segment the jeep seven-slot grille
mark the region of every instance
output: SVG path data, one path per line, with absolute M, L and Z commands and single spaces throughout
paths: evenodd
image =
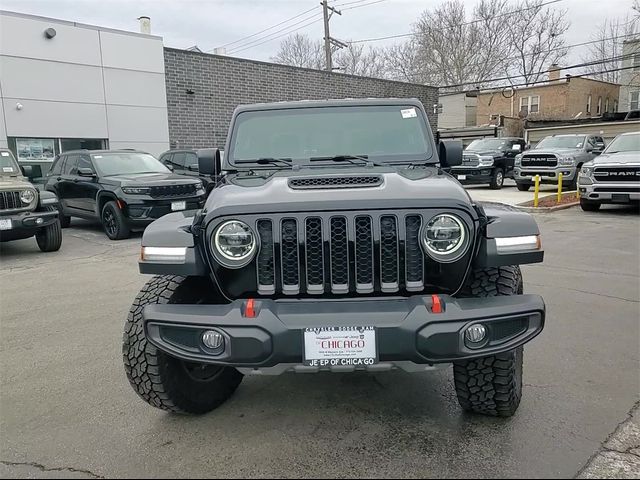
M 372 187 L 382 185 L 382 177 L 377 175 L 369 175 L 367 176 L 355 175 L 349 176 L 320 177 L 298 178 L 290 179 L 288 183 L 291 189 L 323 189 L 365 187 Z
M 24 207 L 20 199 L 20 192 L 16 191 L 6 191 L 4 192 L 0 192 L 0 210 L 6 210 L 19 209 Z
M 196 184 L 184 184 L 182 185 L 174 185 L 154 186 L 150 187 L 150 195 L 154 198 L 167 198 L 178 197 L 195 196 L 196 192 Z
M 259 219 L 256 224 L 261 247 L 256 262 L 259 295 L 269 295 L 280 293 L 293 296 L 299 293 L 344 295 L 350 293 L 367 294 L 375 291 L 389 293 L 398 292 L 402 287 L 409 291 L 420 291 L 424 290 L 425 262 L 420 243 L 420 232 L 422 225 L 422 216 L 415 214 L 400 216 L 389 214 L 366 214 L 346 215 L 337 213 L 323 218 L 314 216 L 276 219 Z

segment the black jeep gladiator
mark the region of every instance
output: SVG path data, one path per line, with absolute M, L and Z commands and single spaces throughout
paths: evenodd
M 200 161 L 199 173 L 226 172 L 201 210 L 168 214 L 150 225 L 143 234 L 140 272 L 155 275 L 136 297 L 126 321 L 123 344 L 125 370 L 132 387 L 150 405 L 173 412 L 200 414 L 216 408 L 233 394 L 244 375 L 330 371 L 334 372 L 402 370 L 418 373 L 452 365 L 458 399 L 464 410 L 499 416 L 513 416 L 521 400 L 523 345 L 542 332 L 546 308 L 540 295 L 524 295 L 520 264 L 543 261 L 538 227 L 530 215 L 499 204 L 476 204 L 447 170 L 463 161 L 461 144 L 452 142 L 435 145 L 423 105 L 414 99 L 311 101 L 240 106 L 233 114 L 223 162 L 217 154 L 211 163 Z

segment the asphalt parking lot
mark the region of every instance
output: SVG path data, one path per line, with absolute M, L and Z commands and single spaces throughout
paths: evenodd
M 463 415 L 456 402 L 450 369 L 433 373 L 335 374 L 247 377 L 232 399 L 213 413 L 199 418 L 170 415 L 145 405 L 127 384 L 120 356 L 122 327 L 130 303 L 147 278 L 137 274 L 138 237 L 111 243 L 97 226 L 77 220 L 65 233 L 61 252 L 42 254 L 33 239 L 3 244 L 0 259 L 1 348 L 0 433 L 1 437 L 0 476 L 30 477 L 53 476 L 80 478 L 117 477 L 423 477 L 574 477 L 590 460 L 607 449 L 607 438 L 629 415 L 639 401 L 640 219 L 637 210 L 605 206 L 599 213 L 585 213 L 577 208 L 537 216 L 546 252 L 545 263 L 524 267 L 525 292 L 543 294 L 549 309 L 544 333 L 525 349 L 524 396 L 516 417 L 504 420 Z

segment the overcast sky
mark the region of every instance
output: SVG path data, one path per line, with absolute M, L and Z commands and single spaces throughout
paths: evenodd
M 319 39 L 323 36 L 322 18 L 312 16 L 321 13 L 320 0 L 0 0 L 0 9 L 28 13 L 124 30 L 137 31 L 139 27 L 136 18 L 142 15 L 151 16 L 152 33 L 163 37 L 165 46 L 185 48 L 195 45 L 206 51 L 253 34 L 315 7 L 313 11 L 249 39 L 229 46 L 229 52 L 238 56 L 268 61 L 275 52 L 283 37 L 274 38 L 296 28 L 305 27 L 297 31 Z M 353 0 L 333 0 L 334 5 L 344 4 L 342 16 L 334 16 L 331 22 L 331 35 L 342 40 L 353 40 L 407 33 L 422 11 L 439 4 L 444 0 L 363 0 L 358 3 Z M 566 37 L 569 44 L 591 40 L 591 29 L 607 18 L 621 18 L 631 12 L 632 0 L 563 0 L 551 7 L 566 9 L 572 25 Z M 578 61 L 585 51 L 584 47 L 573 51 L 568 61 Z M 477 0 L 463 0 L 470 10 Z M 371 44 L 381 46 L 394 42 L 389 40 Z M 232 48 L 251 47 L 234 54 Z M 270 38 L 274 39 L 265 43 L 256 44 Z

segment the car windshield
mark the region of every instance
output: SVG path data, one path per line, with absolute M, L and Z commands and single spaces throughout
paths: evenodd
M 585 135 L 563 135 L 561 136 L 552 136 L 546 137 L 537 144 L 535 148 L 537 149 L 546 148 L 559 148 L 578 149 L 583 147 L 585 140 Z
M 103 176 L 130 174 L 155 173 L 171 173 L 166 167 L 150 154 L 143 153 L 127 152 L 111 152 L 92 155 L 96 167 Z
M 621 135 L 616 137 L 603 152 L 604 153 L 631 152 L 640 152 L 640 134 L 634 134 L 632 135 Z
M 506 147 L 508 142 L 506 140 L 494 138 L 489 139 L 480 139 L 472 141 L 466 148 L 465 150 L 473 151 L 488 150 L 500 150 Z
M 20 170 L 11 152 L 5 151 L 0 151 L 0 175 L 4 175 L 13 176 L 20 174 Z
M 333 157 L 355 156 L 366 157 L 373 162 L 399 162 L 434 161 L 427 125 L 421 111 L 413 106 L 400 105 L 384 106 L 362 106 L 318 107 L 243 112 L 236 117 L 228 154 L 229 162 L 233 164 L 262 159 L 284 159 L 296 164 L 309 164 L 312 159 L 325 159 L 330 162 Z

